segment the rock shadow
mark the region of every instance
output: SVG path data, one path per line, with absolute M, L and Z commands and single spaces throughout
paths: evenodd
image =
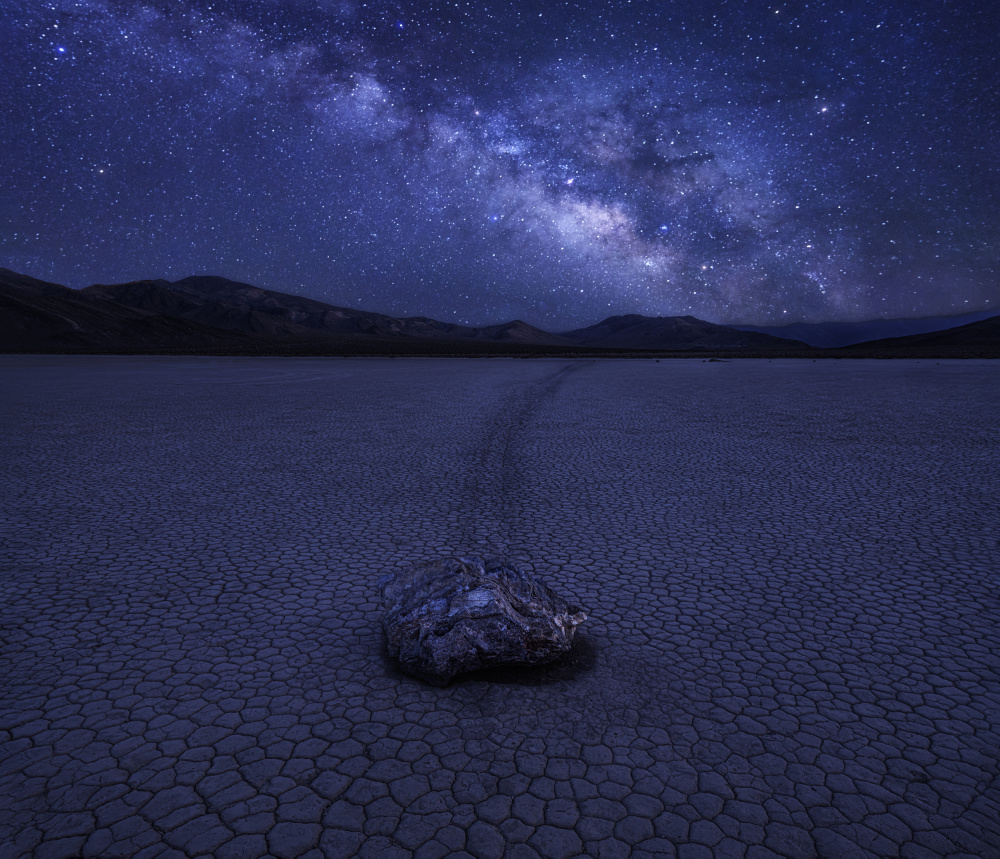
M 389 654 L 386 637 L 382 635 L 381 657 L 384 664 L 386 676 L 401 681 L 407 680 L 416 681 L 434 688 L 459 688 L 465 685 L 484 682 L 496 685 L 519 687 L 537 687 L 555 683 L 572 682 L 590 673 L 597 666 L 600 652 L 598 644 L 594 638 L 578 631 L 569 650 L 553 661 L 544 665 L 524 666 L 500 666 L 483 669 L 458 675 L 447 682 L 435 680 L 410 674 L 403 671 L 398 661 Z

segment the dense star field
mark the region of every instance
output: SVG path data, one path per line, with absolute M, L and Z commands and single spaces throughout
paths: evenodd
M 1000 112 L 996 6 L 976 2 L 837 3 L 573 2 L 403 2 L 151 0 L 7 0 L 0 9 L 0 145 L 4 154 L 0 204 L 0 266 L 69 285 L 210 273 L 368 310 L 481 325 L 517 317 L 551 330 L 589 324 L 611 314 L 694 315 L 716 322 L 761 324 L 961 313 L 997 306 L 998 176 L 995 154 Z

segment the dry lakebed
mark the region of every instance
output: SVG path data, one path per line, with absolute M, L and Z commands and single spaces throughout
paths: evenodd
M 297 359 L 19 356 L 0 356 L 0 540 L 0 857 L 279 857 L 666 857 L 986 859 L 1000 856 L 1000 361 L 828 360 Z M 546 667 L 489 669 L 437 687 L 403 673 L 387 654 L 375 583 L 388 571 L 450 555 L 506 556 L 588 610 L 570 652 Z

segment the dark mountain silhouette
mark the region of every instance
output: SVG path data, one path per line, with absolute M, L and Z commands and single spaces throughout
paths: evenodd
M 570 341 L 556 334 L 550 333 L 519 320 L 515 320 L 510 322 L 476 329 L 475 339 L 502 342 L 531 343 L 539 343 L 555 345 L 573 345 Z
M 61 285 L 41 280 L 0 267 L 0 284 L 28 291 L 40 295 L 51 295 L 64 296 L 68 294 L 75 294 L 77 292 Z
M 767 350 L 774 349 L 791 350 L 808 349 L 807 343 L 754 332 L 749 332 L 707 322 L 692 316 L 666 317 L 649 317 L 633 314 L 622 316 L 612 316 L 593 326 L 561 333 L 566 340 L 583 345 L 610 348 L 631 348 L 677 350 L 690 349 L 748 349 Z
M 945 330 L 902 337 L 879 339 L 847 347 L 849 349 L 859 349 L 906 348 L 930 350 L 981 347 L 1000 347 L 1000 314 L 989 318 Z
M 778 327 L 774 326 L 735 325 L 730 326 L 741 330 L 765 333 L 780 337 L 796 339 L 818 348 L 835 348 L 880 339 L 893 338 L 944 330 L 989 318 L 997 313 L 994 309 L 952 316 L 905 319 L 880 319 L 858 322 L 796 323 Z
M 222 330 L 241 332 L 248 335 L 279 336 L 293 336 L 322 330 L 323 326 L 315 321 L 322 313 L 304 311 L 294 307 L 283 307 L 279 302 L 260 300 L 255 304 L 234 289 L 228 294 L 220 290 L 204 291 L 163 280 L 148 280 L 110 285 L 99 284 L 87 287 L 80 291 L 85 295 L 113 301 L 134 308 L 190 320 Z
M 219 277 L 189 277 L 179 281 L 149 280 L 72 289 L 0 268 L 0 352 L 76 352 L 272 354 L 562 354 L 569 352 L 603 354 L 600 350 L 716 351 L 738 354 L 819 356 L 806 343 L 755 330 L 718 325 L 690 316 L 668 317 L 614 316 L 592 326 L 554 335 L 518 320 L 490 326 L 472 327 L 421 317 L 401 318 L 336 306 Z M 967 357 L 1000 355 L 1000 315 L 941 331 L 877 339 L 831 350 L 830 355 L 890 357 L 928 355 Z M 895 321 L 878 319 L 872 323 L 833 323 L 812 328 L 843 332 Z M 927 320 L 896 320 L 911 323 L 931 323 Z
M 276 333 L 280 331 L 296 334 L 306 331 L 379 337 L 396 337 L 403 333 L 399 321 L 387 315 L 339 307 L 299 296 L 261 288 L 220 277 L 208 276 L 193 276 L 173 283 L 170 287 L 192 299 L 212 302 L 229 309 L 229 325 L 239 325 L 250 333 Z
M 245 337 L 177 318 L 127 306 L 113 301 L 106 301 L 60 285 L 39 280 L 0 268 L 0 334 L 6 351 L 35 351 L 73 349 L 94 349 L 193 348 L 198 346 L 223 347 L 239 344 Z
M 476 328 L 441 322 L 426 317 L 396 318 L 387 315 L 334 306 L 303 297 L 260 288 L 219 277 L 199 276 L 172 282 L 161 280 L 90 286 L 81 291 L 86 294 L 115 301 L 143 310 L 175 316 L 226 330 L 271 337 L 290 337 L 328 335 L 385 339 L 424 338 L 569 345 L 564 339 L 517 320 L 499 325 Z

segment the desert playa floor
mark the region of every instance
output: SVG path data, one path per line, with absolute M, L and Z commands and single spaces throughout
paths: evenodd
M 1000 848 L 1000 362 L 953 361 L 297 359 L 2 356 L 0 360 L 0 464 L 3 474 L 0 592 L 0 857 L 73 857 L 594 856 L 998 858 Z M 540 671 L 495 671 L 436 688 L 400 674 L 386 656 L 374 585 L 382 571 L 452 553 L 509 554 L 591 612 L 570 658 Z

